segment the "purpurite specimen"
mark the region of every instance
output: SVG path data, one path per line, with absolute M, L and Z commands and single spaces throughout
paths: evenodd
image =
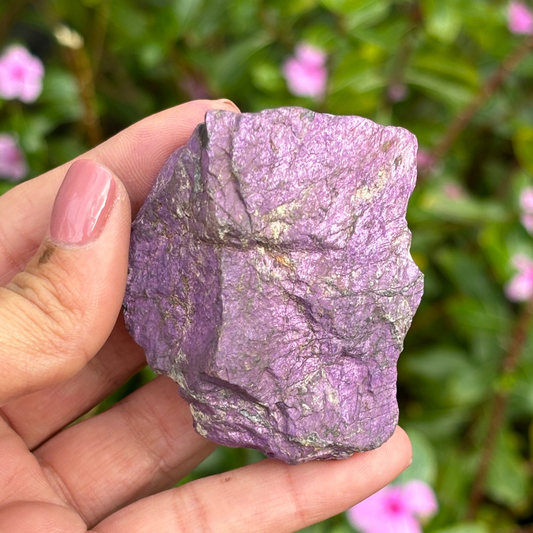
M 390 437 L 397 423 L 396 364 L 404 339 L 422 295 L 424 278 L 409 255 L 410 235 L 405 218 L 407 203 L 416 181 L 416 138 L 405 129 L 380 126 L 364 118 L 313 113 L 302 108 L 290 107 L 243 114 L 211 110 L 185 146 L 177 150 L 165 164 L 133 225 L 129 275 L 124 307 L 127 325 L 135 340 L 145 348 L 148 362 L 155 371 L 171 376 L 179 385 L 180 393 L 189 402 L 197 432 L 223 445 L 250 447 L 290 463 L 346 457 L 356 452 L 376 448 Z

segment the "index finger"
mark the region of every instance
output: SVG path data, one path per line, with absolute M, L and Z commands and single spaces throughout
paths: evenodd
M 392 437 L 378 449 L 354 455 L 346 459 L 335 461 L 313 461 L 299 465 L 289 466 L 279 461 L 269 459 L 229 472 L 197 480 L 136 502 L 111 515 L 90 531 L 94 533 L 112 533 L 118 531 L 126 531 L 130 533 L 207 531 L 221 533 L 244 533 L 252 531 L 256 533 L 290 533 L 335 515 L 358 503 L 386 485 L 410 464 L 412 449 L 406 433 L 398 427 Z
M 108 168 L 120 179 L 127 189 L 134 215 L 140 207 L 161 167 L 172 152 L 187 141 L 197 124 L 203 121 L 206 112 L 211 109 L 225 109 L 238 112 L 237 107 L 228 100 L 195 100 L 153 115 L 131 126 L 80 157 L 91 159 Z M 18 272 L 22 270 L 41 242 L 46 232 L 55 196 L 71 162 L 70 162 L 22 184 L 11 190 L 0 198 L 0 212 L 2 216 L 0 227 L 0 286 L 4 285 Z

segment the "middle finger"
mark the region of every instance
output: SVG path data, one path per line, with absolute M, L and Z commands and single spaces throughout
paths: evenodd
M 35 455 L 49 481 L 63 497 L 66 503 L 76 509 L 89 526 L 98 522 L 111 513 L 129 503 L 172 486 L 178 480 L 189 472 L 214 450 L 216 446 L 197 434 L 192 427 L 192 419 L 188 404 L 179 396 L 177 384 L 169 378 L 161 376 L 133 393 L 104 413 L 75 425 L 60 433 L 35 451 Z

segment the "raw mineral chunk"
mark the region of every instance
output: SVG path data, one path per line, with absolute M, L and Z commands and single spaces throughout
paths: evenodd
M 406 334 L 423 292 L 423 276 L 409 255 L 411 237 L 405 219 L 407 203 L 416 181 L 416 138 L 406 130 L 395 127 L 383 127 L 361 117 L 320 114 L 296 107 L 241 114 L 211 110 L 185 146 L 177 150 L 166 163 L 133 224 L 129 275 L 124 307 L 126 322 L 133 337 L 144 348 L 152 369 L 172 377 L 179 385 L 180 393 L 190 404 L 197 432 L 213 441 L 230 446 L 253 447 L 291 464 L 315 459 L 345 458 L 355 452 L 376 448 L 390 437 L 397 423 L 396 364 Z

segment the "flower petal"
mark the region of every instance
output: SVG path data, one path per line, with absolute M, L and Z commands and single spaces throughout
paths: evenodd
M 22 101 L 27 103 L 35 101 L 42 91 L 42 80 L 44 73 L 44 66 L 41 61 L 22 46 L 17 45 L 8 48 L 0 58 L 0 97 L 7 99 L 11 99 L 18 98 Z
M 282 68 L 282 71 L 287 83 L 290 92 L 297 96 L 306 96 L 318 99 L 324 96 L 327 83 L 328 74 L 325 65 L 325 53 L 307 45 L 303 45 L 296 46 L 295 56 L 286 60 Z
M 298 61 L 311 67 L 321 67 L 325 64 L 327 56 L 325 52 L 320 49 L 304 43 L 302 43 L 295 47 L 295 56 Z
M 3 178 L 17 181 L 21 179 L 26 175 L 28 170 L 24 155 L 18 146 L 14 138 L 7 134 L 0 134 L 0 178 Z
M 523 272 L 528 270 L 533 269 L 533 261 L 527 256 L 523 254 L 517 254 L 512 257 L 511 261 L 514 267 L 520 271 Z
M 404 492 L 404 487 L 393 485 L 389 485 L 347 511 L 347 515 L 348 519 L 353 526 L 363 533 L 421 533 L 421 528 L 418 521 L 409 507 L 406 495 Z
M 526 213 L 521 215 L 520 219 L 522 224 L 527 231 L 532 235 L 533 235 L 533 214 L 531 213 Z
M 517 1 L 511 1 L 509 5 L 508 20 L 508 27 L 511 32 L 517 34 L 529 34 L 533 32 L 533 14 L 525 3 Z
M 533 298 L 533 275 L 527 273 L 519 273 L 512 278 L 505 288 L 505 292 L 508 299 L 512 301 L 517 301 L 517 302 L 529 300 Z
M 527 212 L 533 213 L 533 187 L 525 187 L 520 194 L 520 205 L 521 209 Z
M 418 480 L 414 480 L 405 484 L 402 488 L 402 496 L 406 504 L 412 513 L 420 517 L 427 518 L 433 516 L 438 510 L 438 504 L 435 493 L 431 487 L 423 481 Z

